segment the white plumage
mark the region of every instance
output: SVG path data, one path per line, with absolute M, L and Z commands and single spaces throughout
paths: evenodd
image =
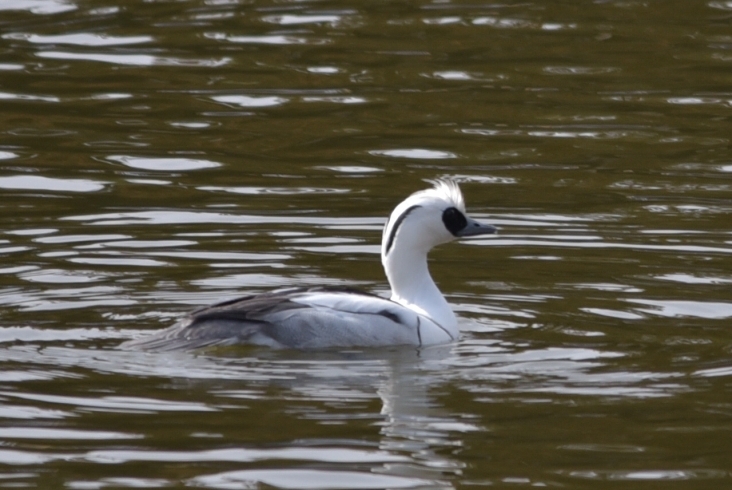
M 450 180 L 440 180 L 433 183 L 433 187 L 414 193 L 396 207 L 385 225 L 382 238 L 381 260 L 392 290 L 390 299 L 348 288 L 317 287 L 284 289 L 239 298 L 196 310 L 168 329 L 122 344 L 122 348 L 137 348 L 149 350 L 193 349 L 212 346 L 250 344 L 281 348 L 318 349 L 334 347 L 371 347 L 395 345 L 423 346 L 451 342 L 459 337 L 457 320 L 451 308 L 431 278 L 427 266 L 427 254 L 433 247 L 461 237 L 494 233 L 495 227 L 482 224 L 466 216 L 464 200 L 458 184 Z

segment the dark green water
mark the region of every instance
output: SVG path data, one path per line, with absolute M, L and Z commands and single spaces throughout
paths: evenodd
M 447 1 L 349 2 L 13 0 L 0 3 L 0 488 L 447 488 L 726 488 L 732 479 L 732 148 L 732 1 L 465 3 Z M 348 284 L 385 294 L 388 289 L 378 259 L 381 226 L 394 205 L 429 179 L 449 176 L 460 180 L 471 214 L 500 227 L 499 236 L 441 247 L 432 254 L 432 274 L 461 317 L 462 341 L 437 349 L 306 353 L 245 349 L 223 352 L 154 354 L 118 350 L 120 341 L 166 326 L 194 306 L 290 284 Z

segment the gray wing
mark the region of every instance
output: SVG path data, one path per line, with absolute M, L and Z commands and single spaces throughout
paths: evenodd
M 416 313 L 387 299 L 350 289 L 349 288 L 294 288 L 243 297 L 194 311 L 172 327 L 149 336 L 123 343 L 123 348 L 163 351 L 243 344 L 265 345 L 270 347 L 312 349 L 332 347 L 405 345 L 420 345 L 420 318 Z

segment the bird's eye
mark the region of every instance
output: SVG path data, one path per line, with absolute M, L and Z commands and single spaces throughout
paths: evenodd
M 450 233 L 455 236 L 464 228 L 467 226 L 467 220 L 463 213 L 454 207 L 450 207 L 445 210 L 442 215 L 442 220 L 445 226 Z

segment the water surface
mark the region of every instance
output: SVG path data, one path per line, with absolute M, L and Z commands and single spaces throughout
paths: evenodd
M 718 1 L 475 3 L 445 1 L 377 2 L 22 0 L 0 4 L 0 215 L 4 224 L 0 233 L 0 487 L 93 489 L 185 486 L 209 488 L 451 488 L 500 487 L 625 488 L 659 484 L 683 489 L 722 488 L 730 481 L 730 421 L 732 241 L 731 3 Z M 383 220 L 402 198 L 439 176 L 460 180 L 472 215 L 501 228 L 498 236 L 445 246 L 431 254 L 432 273 L 459 314 L 463 338 L 453 346 L 307 353 L 250 349 L 156 354 L 118 350 L 119 342 L 166 326 L 194 306 L 287 285 L 353 285 L 387 295 L 378 255 Z

